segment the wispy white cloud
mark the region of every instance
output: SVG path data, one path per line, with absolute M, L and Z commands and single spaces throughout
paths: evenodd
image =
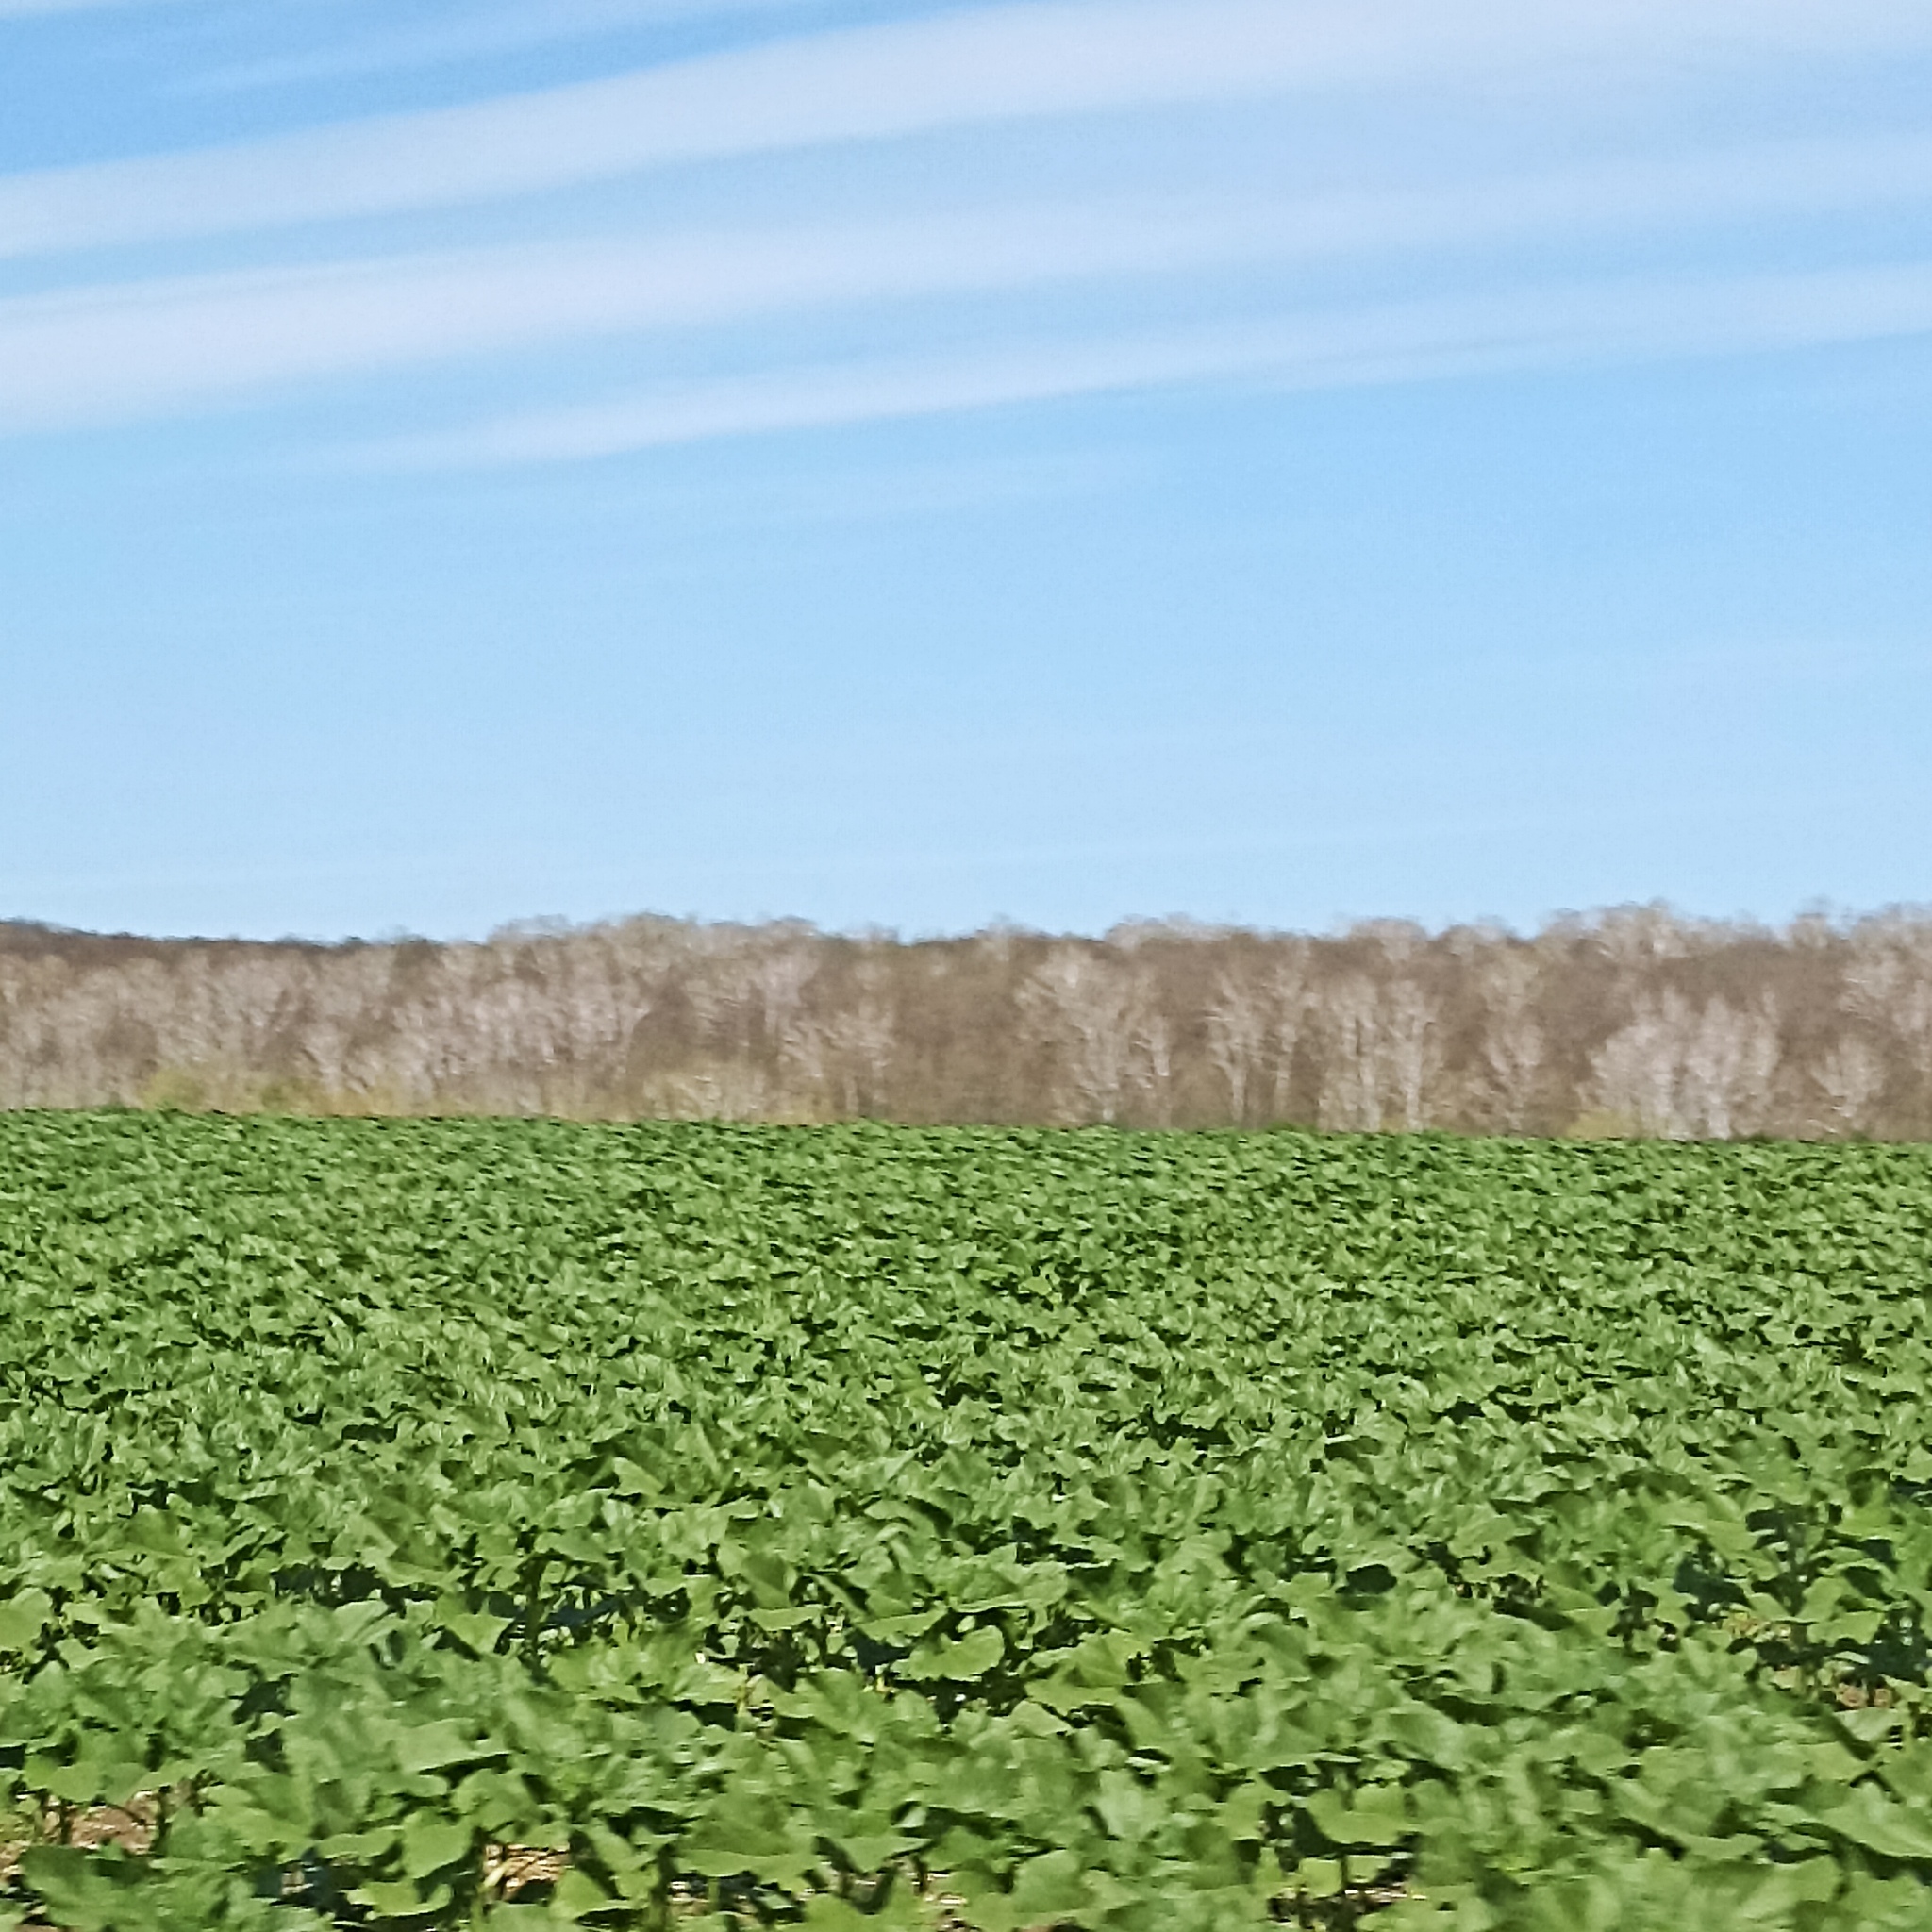
M 730 437 L 834 427 L 1120 392 L 1227 381 L 1302 391 L 1413 381 L 1538 367 L 1806 347 L 1932 331 L 1932 263 L 1907 267 L 1692 281 L 1585 285 L 1467 298 L 1362 306 L 1228 328 L 924 359 L 861 362 L 688 383 L 583 407 L 518 413 L 444 435 L 395 441 L 362 451 L 357 460 L 403 467 L 483 467 L 580 460 Z
M 141 414 L 303 378 L 398 367 L 603 333 L 691 326 L 810 307 L 986 291 L 1074 277 L 1202 268 L 1279 245 L 1269 210 L 1174 204 L 991 210 L 964 217 L 835 228 L 519 247 L 164 280 L 18 298 L 0 304 L 0 427 L 29 428 Z
M 0 0 L 0 21 L 22 18 L 105 8 L 110 7 L 139 4 L 152 4 L 152 0 Z
M 803 10 L 812 0 L 545 0 L 544 6 L 466 6 L 452 17 L 430 24 L 384 29 L 339 41 L 318 50 L 228 66 L 194 83 L 196 91 L 217 92 L 291 85 L 487 58 L 558 42 L 694 21 L 745 19 Z
M 1332 257 L 1413 258 L 1419 251 L 1704 221 L 1932 193 L 1932 139 L 1763 146 L 1666 163 L 1626 164 L 1415 192 L 1238 201 L 1179 198 L 991 208 L 870 225 L 681 234 L 426 254 L 74 289 L 0 302 L 0 429 L 43 428 L 174 410 L 291 382 L 415 366 L 606 334 L 686 328 L 832 307 L 1023 291 L 1086 278 L 1202 276 L 1238 266 L 1281 267 Z
M 1567 62 L 1579 86 L 1601 85 L 1606 58 L 1669 66 L 1691 58 L 1844 48 L 1932 47 L 1932 10 L 1917 0 L 1494 0 L 1460 9 L 1426 0 L 1035 0 L 779 42 L 607 79 L 439 110 L 377 118 L 213 149 L 0 177 L 0 257 L 91 247 L 441 207 L 559 188 L 680 160 L 901 136 L 958 125 L 1395 82 L 1451 85 L 1459 75 Z

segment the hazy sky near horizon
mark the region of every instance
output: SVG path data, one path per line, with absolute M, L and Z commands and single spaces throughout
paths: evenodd
M 944 931 L 1004 916 L 1058 929 L 1167 913 L 1307 927 L 1365 914 L 1512 920 L 1657 895 L 1714 914 L 1932 898 L 1932 7 L 1909 0 L 0 0 L 0 915 L 154 932 L 475 935 L 515 916 L 675 912 Z

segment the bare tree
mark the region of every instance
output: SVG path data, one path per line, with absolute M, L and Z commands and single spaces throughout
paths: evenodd
M 1119 1113 L 1134 1054 L 1132 1029 L 1139 989 L 1134 975 L 1120 961 L 1074 944 L 1058 944 L 1023 984 L 1018 999 L 1030 1034 L 1058 1058 L 1056 1108 L 1062 1119 L 1113 1122 Z
M 1382 1098 L 1383 1015 L 1376 987 L 1365 974 L 1352 974 L 1324 989 L 1319 1008 L 1324 1053 L 1318 1119 L 1324 1127 L 1346 1131 L 1375 1131 L 1383 1124 Z
M 1476 965 L 1477 989 L 1486 1015 L 1480 1047 L 1483 1080 L 1492 1099 L 1497 1119 L 1507 1133 L 1522 1133 L 1529 1124 L 1546 1053 L 1545 1034 L 1534 1014 L 1541 976 L 1536 957 L 1528 948 L 1515 946 L 1506 939 Z
M 897 1032 L 892 1013 L 876 992 L 867 991 L 854 1008 L 835 1013 L 823 1025 L 824 1052 L 839 1079 L 842 1111 L 850 1117 L 883 1112 L 887 1104 L 889 1073 Z
M 1932 924 L 1893 919 L 1875 922 L 1854 935 L 1852 955 L 1843 973 L 1843 1005 L 1883 1037 L 1889 1036 L 1911 1075 L 1921 1108 L 1932 1099 Z
M 793 1120 L 856 1112 L 915 1121 L 1068 1121 L 1526 1129 L 1593 1114 L 1599 1127 L 1683 1138 L 1932 1129 L 1932 913 L 1901 909 L 1846 923 L 1813 914 L 1780 932 L 1689 921 L 1655 907 L 1557 919 L 1528 943 L 1496 927 L 1431 935 L 1410 924 L 1382 921 L 1322 940 L 1141 920 L 1093 941 L 1000 927 L 974 937 L 903 943 L 885 935 L 831 937 L 794 924 L 715 925 L 648 917 L 578 929 L 553 923 L 507 928 L 477 943 L 160 941 L 0 924 L 0 1107 L 150 1105 L 372 1112 L 473 1111 L 629 1117 L 662 1113 Z
M 1754 1008 L 1741 1011 L 1719 995 L 1707 1002 L 1695 1026 L 1682 1043 L 1679 1074 L 1685 1113 L 1693 1133 L 1703 1138 L 1724 1139 L 1758 1131 L 1768 1117 L 1782 1053 L 1775 1008 L 1767 997 Z
M 1256 984 L 1248 974 L 1224 966 L 1216 976 L 1212 998 L 1206 1011 L 1207 1050 L 1210 1061 L 1228 1088 L 1230 1116 L 1236 1125 L 1247 1124 L 1250 1118 L 1250 1087 L 1261 1068 L 1275 1023 L 1274 1004 L 1265 987 Z
M 1638 1133 L 1666 1139 L 1688 1139 L 1692 1131 L 1681 1106 L 1680 1076 L 1685 1040 L 1694 1022 L 1689 1004 L 1681 993 L 1670 988 L 1659 994 L 1640 994 L 1630 1019 L 1591 1055 L 1594 1100 L 1604 1114 Z
M 760 955 L 754 965 L 754 976 L 760 998 L 763 1032 L 767 1042 L 781 1043 L 797 1023 L 805 991 L 818 973 L 818 963 L 806 944 L 791 942 Z
M 1848 1033 L 1840 1035 L 1812 1067 L 1812 1077 L 1824 1096 L 1833 1126 L 1840 1133 L 1857 1133 L 1870 1128 L 1873 1109 L 1886 1084 L 1885 1067 L 1875 1050 L 1859 1035 Z
M 1757 1131 L 1770 1114 L 1782 1051 L 1775 1008 L 1767 998 L 1751 1009 L 1739 1009 L 1719 994 L 1698 1011 L 1681 992 L 1668 987 L 1660 995 L 1641 995 L 1630 1022 L 1611 1037 L 1592 1058 L 1599 1106 L 1641 1132 L 1673 1139 L 1719 1138 Z
M 1292 1118 L 1292 1093 L 1297 1054 L 1310 1004 L 1310 945 L 1306 940 L 1297 939 L 1274 946 L 1264 987 L 1270 1008 L 1274 1058 L 1273 1118 L 1278 1121 Z
M 1381 1083 L 1386 1104 L 1406 1131 L 1418 1131 L 1427 1124 L 1426 1097 L 1441 1067 L 1439 1003 L 1422 985 L 1406 976 L 1380 990 L 1382 1048 Z
M 1687 957 L 1692 950 L 1694 935 L 1692 928 L 1670 908 L 1659 904 L 1615 908 L 1600 917 L 1592 934 L 1594 945 L 1622 974 L 1640 976 L 1654 972 L 1659 965 Z
M 763 1008 L 765 996 L 760 961 L 745 943 L 745 936 L 738 929 L 726 928 L 707 934 L 684 978 L 683 987 L 701 1041 L 723 1048 L 729 1055 L 741 1057 L 751 1052 L 753 1023 Z

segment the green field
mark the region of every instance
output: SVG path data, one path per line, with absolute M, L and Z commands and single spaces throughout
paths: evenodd
M 1591 1145 L 1424 1140 L 0 1115 L 0 1919 L 90 1932 L 304 1926 L 953 1926 L 1177 1932 L 1268 1924 L 1722 1931 L 1932 1926 L 1932 1153 L 1872 1147 Z

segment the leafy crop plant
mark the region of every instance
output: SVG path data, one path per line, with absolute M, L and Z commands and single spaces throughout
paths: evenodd
M 1877 1146 L 1558 1144 L 1448 1140 L 0 1115 L 0 1920 L 72 1932 L 723 1926 L 1197 1932 L 1279 1924 L 1392 1932 L 1822 1932 L 1932 1927 L 1932 1153 Z

